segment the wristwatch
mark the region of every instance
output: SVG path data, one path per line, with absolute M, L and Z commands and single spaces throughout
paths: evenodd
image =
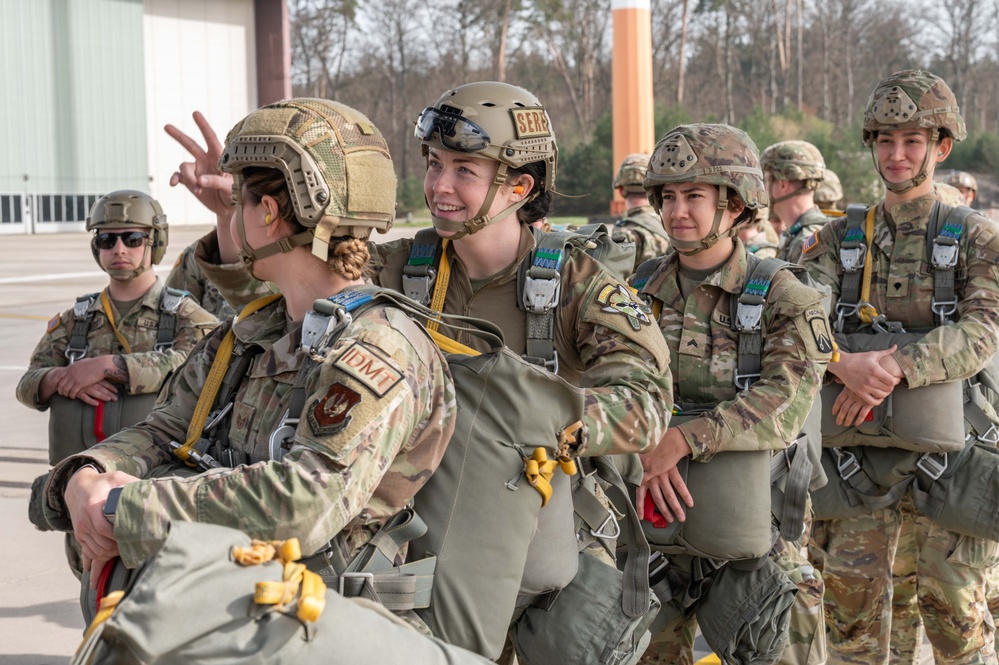
M 123 487 L 115 487 L 110 490 L 103 508 L 103 514 L 108 521 L 113 524 L 115 523 L 115 517 L 121 492 L 122 492 Z

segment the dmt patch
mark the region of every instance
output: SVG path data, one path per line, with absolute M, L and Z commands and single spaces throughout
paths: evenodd
M 373 349 L 356 341 L 334 362 L 334 366 L 342 370 L 366 386 L 379 397 L 383 396 L 402 380 L 402 373 L 394 364 L 383 358 Z

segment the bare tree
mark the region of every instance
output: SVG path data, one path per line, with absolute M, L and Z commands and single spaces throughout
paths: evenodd
M 290 16 L 294 74 L 296 93 L 324 98 L 336 99 L 344 73 L 345 59 L 348 49 L 350 33 L 354 27 L 356 0 L 292 0 L 290 6 Z

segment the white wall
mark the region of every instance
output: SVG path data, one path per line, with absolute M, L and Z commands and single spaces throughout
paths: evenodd
M 257 99 L 253 0 L 144 0 L 145 79 L 149 172 L 152 176 L 148 191 L 162 204 L 171 225 L 214 224 L 214 219 L 184 187 L 169 187 L 169 178 L 180 162 L 189 159 L 188 153 L 162 130 L 165 124 L 172 123 L 204 146 L 204 141 L 191 116 L 194 110 L 200 111 L 212 125 L 222 143 L 231 127 L 257 105 Z

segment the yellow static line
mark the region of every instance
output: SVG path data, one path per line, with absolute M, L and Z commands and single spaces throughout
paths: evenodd
M 48 321 L 51 317 L 39 315 L 8 314 L 0 313 L 0 318 L 20 319 L 27 320 L 31 320 Z
M 695 665 L 721 665 L 720 657 L 713 653 L 709 655 L 704 657 L 697 661 L 696 661 Z

